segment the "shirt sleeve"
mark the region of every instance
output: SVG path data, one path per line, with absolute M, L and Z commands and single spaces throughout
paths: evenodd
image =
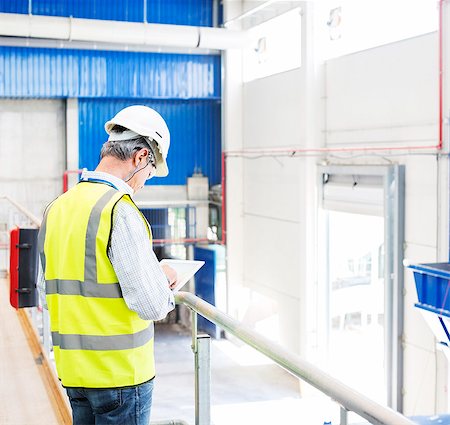
M 124 300 L 130 310 L 135 311 L 143 320 L 161 320 L 175 307 L 174 296 L 169 287 L 167 278 L 160 265 L 149 241 L 147 229 L 138 211 L 132 206 L 124 202 L 119 202 L 114 209 L 110 248 L 109 247 L 108 255 L 119 281 Z

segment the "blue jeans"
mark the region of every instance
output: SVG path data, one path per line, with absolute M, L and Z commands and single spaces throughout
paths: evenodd
M 150 421 L 150 415 L 152 399 L 153 384 L 153 380 L 133 387 L 106 389 L 74 388 L 66 388 L 72 409 L 73 421 L 73 425 L 148 425 Z

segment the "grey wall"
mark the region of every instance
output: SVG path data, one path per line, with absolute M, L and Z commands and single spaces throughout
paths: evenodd
M 59 195 L 62 191 L 62 176 L 65 169 L 65 102 L 58 100 L 40 100 L 0 100 L 0 195 L 6 195 L 12 198 L 27 208 L 37 216 L 41 216 L 46 205 Z

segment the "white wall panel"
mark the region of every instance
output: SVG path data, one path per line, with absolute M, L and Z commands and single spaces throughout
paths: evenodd
M 303 82 L 303 68 L 301 68 L 254 81 L 244 84 L 243 88 L 244 98 L 244 127 L 243 131 L 244 137 L 244 148 L 267 148 L 293 146 L 301 146 L 302 138 L 306 124 L 304 120 L 305 114 L 302 108 Z
M 412 270 L 406 269 L 405 276 L 404 291 L 405 295 L 404 300 L 405 309 L 404 320 L 404 378 L 404 410 L 410 415 L 426 415 L 434 412 L 436 392 L 436 341 L 433 333 L 422 316 L 419 309 L 413 306 L 418 300 Z M 409 242 L 406 244 L 405 257 L 416 262 L 436 262 L 436 247 L 426 247 Z
M 286 220 L 294 222 L 299 222 L 304 215 L 305 208 L 301 201 L 304 195 L 302 188 L 299 186 L 299 182 L 304 180 L 304 168 L 302 159 L 296 158 L 276 158 L 267 157 L 254 160 L 245 159 L 244 178 L 244 213 L 263 216 L 281 220 Z
M 436 373 L 435 364 L 435 354 L 420 347 L 416 347 L 412 345 L 406 345 L 404 351 L 404 361 L 405 369 L 410 373 L 405 373 L 404 382 L 404 411 L 409 415 L 430 415 L 434 409 L 435 387 L 434 381 Z
M 244 323 L 274 341 L 278 342 L 288 349 L 294 352 L 298 351 L 301 334 L 301 329 L 300 325 L 302 316 L 301 303 L 297 298 L 293 297 L 289 294 L 284 294 L 269 287 L 262 286 L 259 281 L 247 278 L 247 287 L 240 292 L 245 295 L 246 306 L 241 312 L 239 319 Z
M 244 219 L 242 232 L 239 236 L 242 242 L 243 252 L 242 270 L 244 287 L 251 288 L 251 299 L 239 299 L 239 309 L 264 312 L 267 308 L 263 297 L 268 297 L 275 302 L 271 308 L 277 323 L 269 322 L 272 327 L 271 336 L 294 351 L 299 352 L 300 340 L 301 316 L 300 312 L 301 280 L 305 273 L 303 249 L 305 238 L 300 226 L 305 226 L 305 196 L 304 189 L 305 175 L 304 160 L 297 158 L 284 158 L 260 157 L 255 159 L 242 159 L 243 191 L 243 203 L 241 212 Z M 304 109 L 306 104 L 300 100 L 304 97 L 304 69 L 298 69 L 243 84 L 243 149 L 272 149 L 282 147 L 301 146 L 304 142 L 306 126 Z M 229 249 L 229 264 L 236 264 L 239 260 L 236 253 Z M 230 158 L 227 163 L 231 164 L 236 159 Z M 233 231 L 230 227 L 230 238 Z
M 273 291 L 296 298 L 300 298 L 300 280 L 304 264 L 302 256 L 302 243 L 304 239 L 299 224 L 251 215 L 246 215 L 244 223 L 245 229 L 244 242 L 244 250 L 246 254 L 244 274 L 245 281 L 250 280 L 257 283 L 262 287 L 270 287 Z
M 413 274 L 410 269 L 405 269 L 405 277 L 404 290 L 405 295 L 404 299 L 405 307 L 404 337 L 406 345 L 413 345 L 428 351 L 434 352 L 435 337 L 423 318 L 419 310 L 414 305 L 418 300 Z M 435 262 L 436 258 L 436 252 L 434 248 L 420 246 L 409 243 L 405 252 L 405 257 L 416 262 Z
M 0 194 L 9 196 L 28 208 L 37 216 L 41 216 L 46 205 L 59 195 L 62 191 L 62 177 L 65 166 L 65 107 L 63 101 L 55 100 L 0 100 Z
M 405 223 L 405 240 L 408 245 L 410 243 L 434 248 L 435 255 L 432 262 L 436 259 L 436 236 L 437 200 L 438 196 L 437 189 L 437 162 L 435 156 L 409 156 L 402 159 L 406 166 L 405 181 L 405 208 L 406 212 Z
M 328 61 L 326 66 L 327 82 L 326 89 L 327 93 L 326 126 L 328 145 L 366 143 L 374 144 L 382 143 L 386 144 L 412 142 L 416 144 L 429 144 L 437 141 L 438 101 L 437 103 L 438 83 L 437 33 L 433 33 Z

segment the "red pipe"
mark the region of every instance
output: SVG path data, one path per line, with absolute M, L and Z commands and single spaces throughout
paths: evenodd
M 439 142 L 438 149 L 442 149 L 443 143 L 443 89 L 443 12 L 444 0 L 439 0 L 439 28 L 438 32 L 439 36 L 439 89 Z
M 226 152 L 227 156 L 250 154 L 284 153 L 288 154 L 303 153 L 315 153 L 338 152 L 374 151 L 408 150 L 427 149 L 435 149 L 439 148 L 439 145 L 429 145 L 425 146 L 405 146 L 383 147 L 351 147 L 329 148 L 293 148 L 255 149 L 250 149 L 238 151 L 230 151 Z
M 155 239 L 153 240 L 153 244 L 174 244 L 195 243 L 210 243 L 215 242 L 213 243 L 221 242 L 219 241 L 213 241 L 206 238 L 183 238 L 181 239 Z
M 222 221 L 222 239 L 220 242 L 221 244 L 226 245 L 226 152 L 222 152 L 221 163 L 221 178 L 222 200 L 222 215 L 221 213 Z
M 68 188 L 68 175 L 71 174 L 81 174 L 83 170 L 66 170 L 63 174 L 63 193 L 67 192 Z

